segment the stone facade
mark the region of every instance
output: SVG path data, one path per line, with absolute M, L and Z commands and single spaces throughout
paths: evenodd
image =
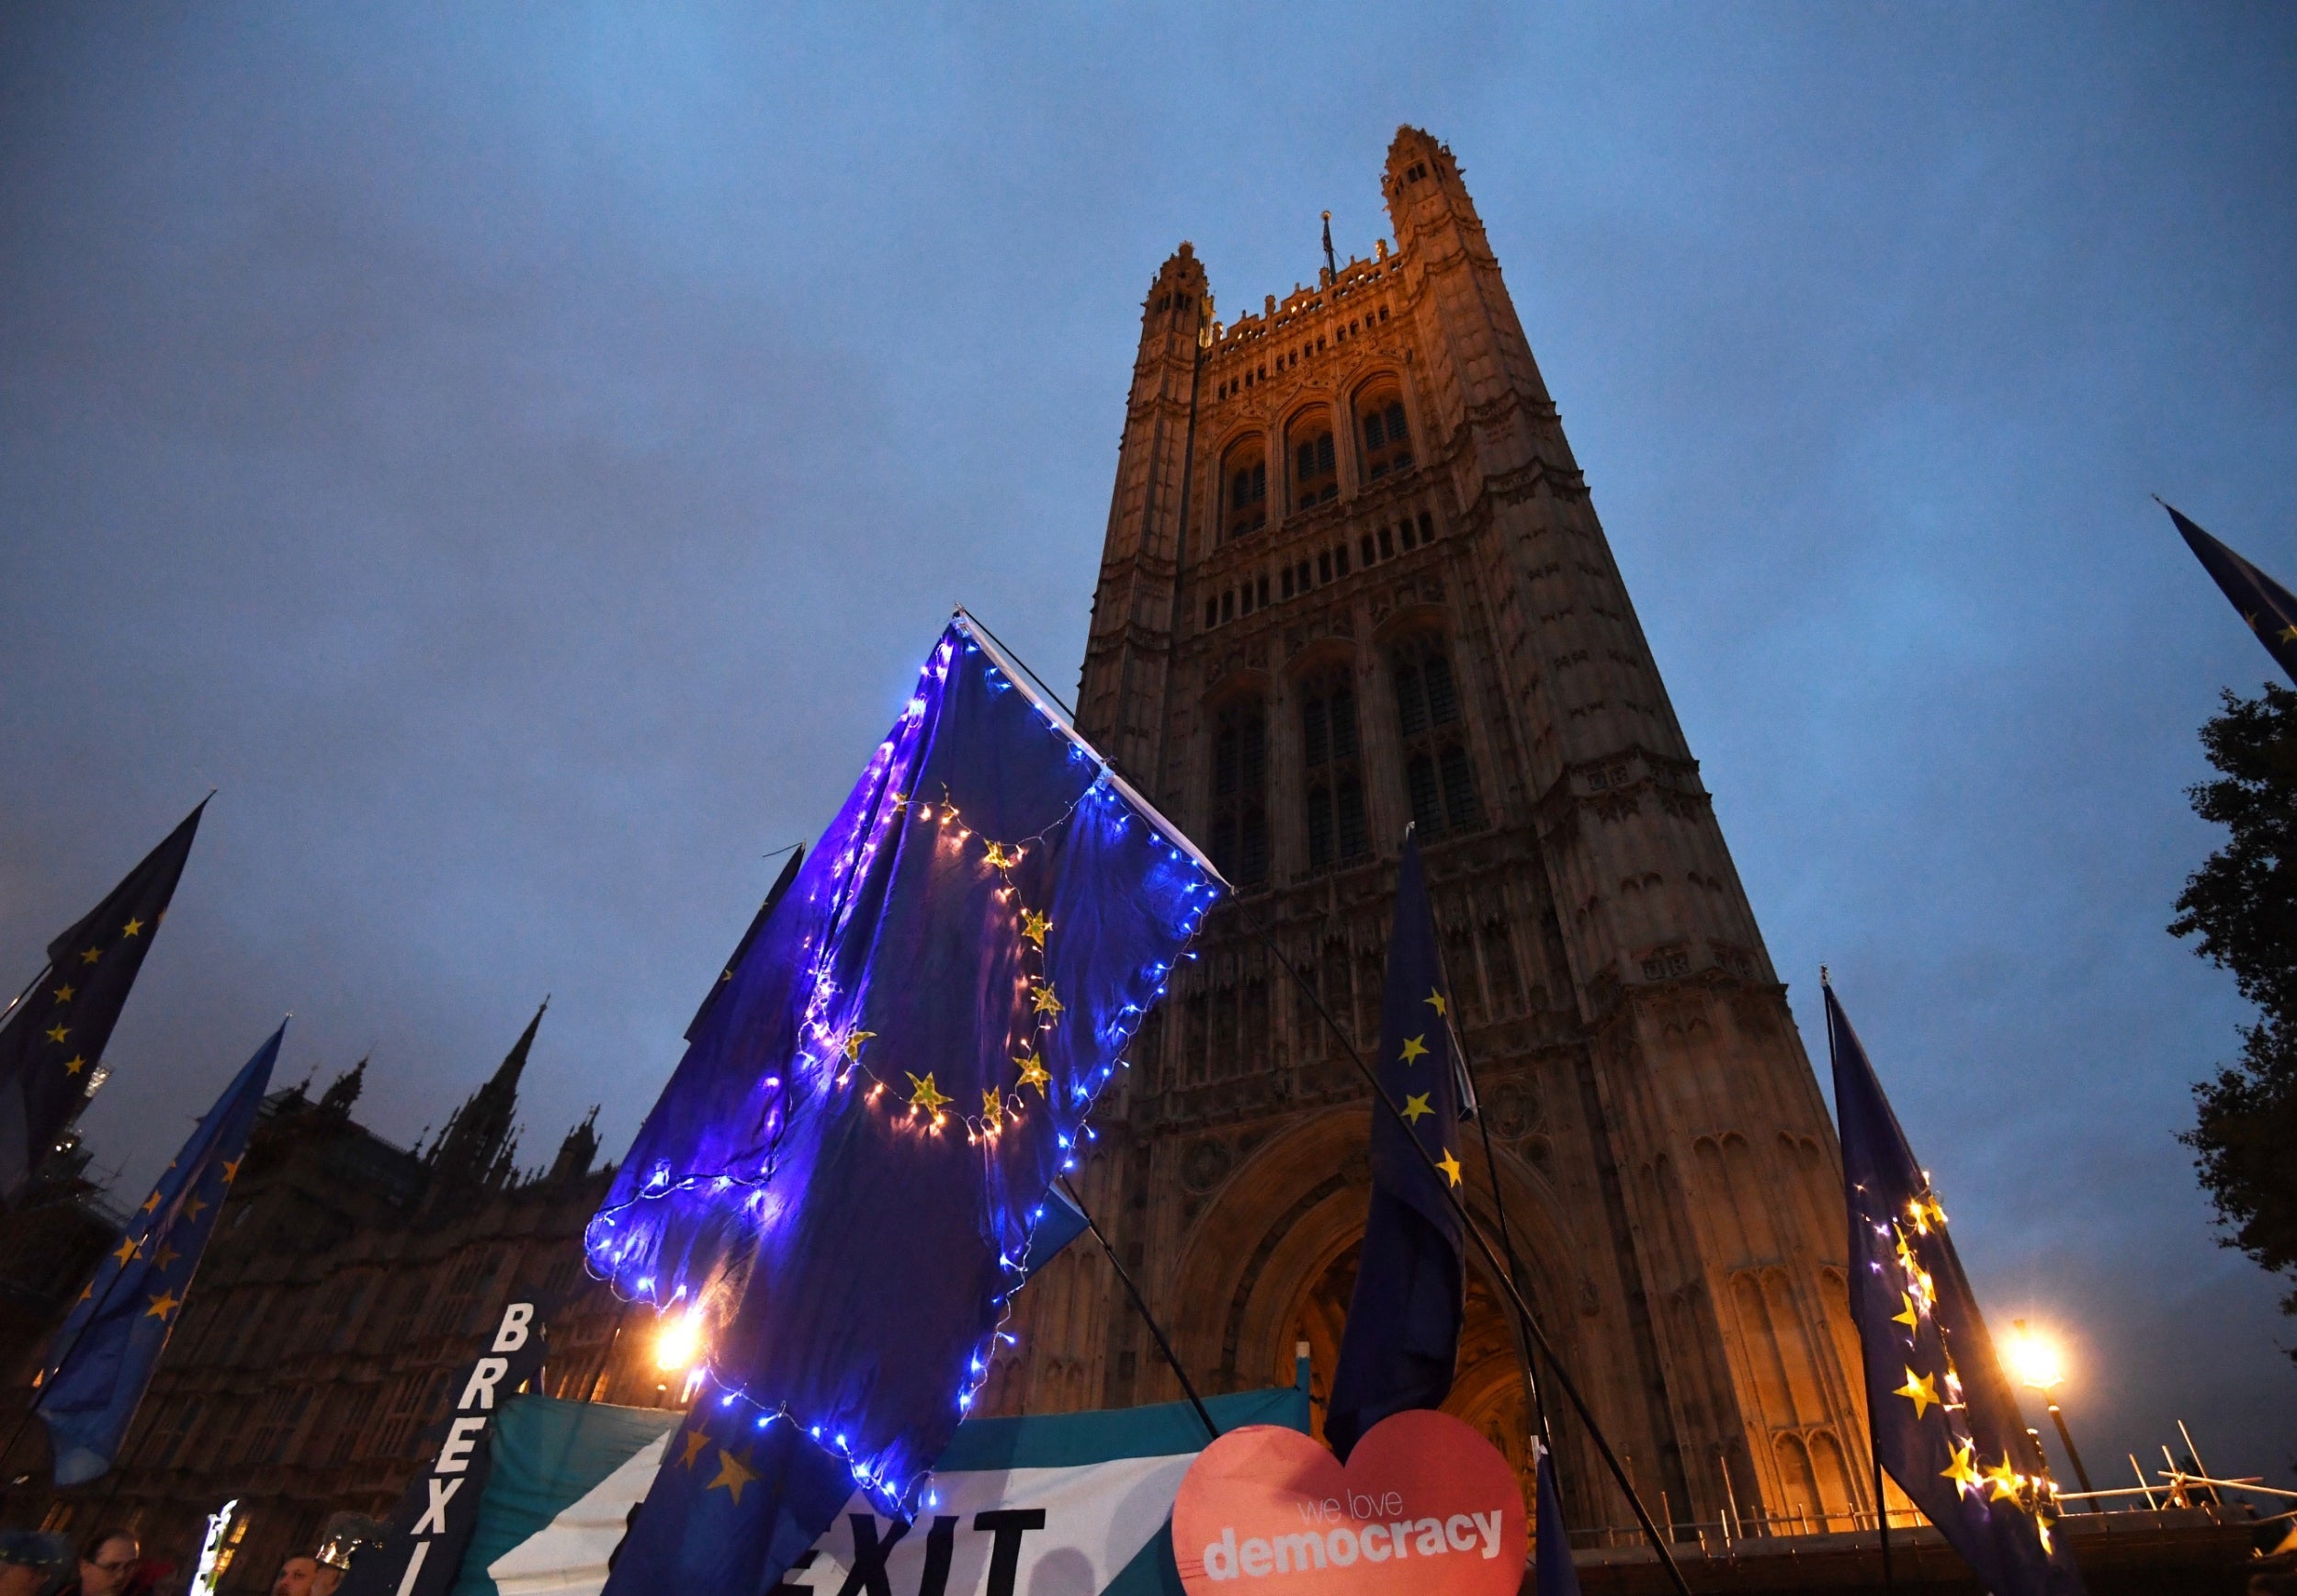
M 1419 826 L 1463 1040 L 1477 1071 L 1501 1189 L 1535 1307 L 1650 1505 L 1676 1521 L 1848 1527 L 1873 1508 L 1854 1330 L 1847 1313 L 1838 1146 L 1809 1060 L 1583 481 L 1450 150 L 1417 129 L 1397 135 L 1382 179 L 1396 242 L 1224 324 L 1190 244 L 1182 243 L 1149 287 L 1079 696 L 1079 724 L 1239 885 L 1137 1048 L 1125 1101 L 1111 1104 L 1086 1191 L 1200 1383 L 1216 1390 L 1284 1381 L 1306 1341 L 1319 1398 L 1331 1372 L 1364 1213 L 1369 1104 L 1318 1006 L 1359 1046 L 1374 1044 L 1395 866 L 1408 822 Z M 1018 1299 L 1019 1342 L 992 1390 L 1001 1411 L 1046 1410 L 1172 1398 L 1179 1389 L 1095 1257 L 1077 1250 Z M 1472 1263 L 1468 1328 L 1451 1407 L 1523 1464 L 1528 1418 L 1516 1336 L 1491 1282 Z M 1578 1423 L 1548 1398 L 1574 1528 L 1632 1522 Z M 1499 1219 L 1481 1141 L 1471 1137 L 1474 1202 L 1488 1230 Z
M 541 1295 L 551 1335 L 541 1383 L 549 1394 L 649 1405 L 678 1401 L 681 1376 L 654 1367 L 651 1312 L 624 1308 L 582 1268 L 580 1236 L 612 1172 L 594 1166 L 598 1142 L 588 1120 L 573 1128 L 548 1170 L 517 1170 L 517 1086 L 536 1030 L 532 1024 L 503 1063 L 456 1115 L 426 1154 L 393 1146 L 353 1120 L 364 1064 L 313 1100 L 301 1086 L 271 1094 L 185 1308 L 111 1477 L 61 1493 L 49 1488 L 44 1432 L 18 1422 L 40 1348 L 24 1347 L 8 1389 L 6 1477 L 28 1477 L 0 1493 L 0 1522 L 40 1523 L 77 1536 L 103 1522 L 138 1529 L 150 1553 L 179 1563 L 178 1590 L 198 1551 L 206 1517 L 234 1498 L 241 1503 L 222 1590 L 267 1592 L 283 1556 L 313 1550 L 329 1518 L 345 1511 L 384 1517 L 436 1445 L 453 1372 L 470 1360 L 514 1293 Z M 78 1229 L 105 1232 L 76 1266 L 62 1271 L 45 1323 L 51 1327 L 116 1229 L 94 1215 Z

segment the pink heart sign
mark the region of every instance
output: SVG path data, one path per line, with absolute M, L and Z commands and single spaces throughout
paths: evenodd
M 1374 1596 L 1404 1591 L 1424 1596 L 1514 1596 L 1526 1563 L 1527 1528 L 1520 1484 L 1503 1456 L 1469 1425 L 1436 1410 L 1410 1410 L 1393 1415 L 1364 1433 L 1344 1468 L 1329 1450 L 1307 1435 L 1273 1426 L 1249 1426 L 1223 1435 L 1199 1455 L 1181 1483 L 1173 1515 L 1172 1540 L 1179 1573 L 1189 1596 L 1236 1596 L 1251 1590 L 1293 1596 Z

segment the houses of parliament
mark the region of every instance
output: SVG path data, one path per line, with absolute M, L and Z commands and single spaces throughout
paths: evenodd
M 1381 178 L 1393 239 L 1228 321 L 1189 243 L 1163 262 L 1147 294 L 1078 697 L 1079 729 L 1210 855 L 1234 886 L 1103 1104 L 1082 1192 L 1200 1389 L 1288 1385 L 1303 1341 L 1319 1402 L 1333 1369 L 1368 1198 L 1369 1104 L 1347 1051 L 1375 1040 L 1396 867 L 1408 826 L 1418 834 L 1483 1126 L 1467 1161 L 1472 1208 L 1491 1235 L 1505 1217 L 1532 1306 L 1656 1515 L 1782 1534 L 1874 1522 L 1857 1346 L 1846 1300 L 1839 1151 L 1809 1059 L 1559 419 L 1451 150 L 1411 128 L 1397 133 Z M 224 1590 L 255 1590 L 335 1511 L 383 1512 L 412 1476 L 469 1334 L 516 1288 L 558 1297 L 545 1388 L 597 1401 L 675 1402 L 677 1375 L 656 1368 L 650 1327 L 585 1280 L 578 1239 L 605 1183 L 586 1121 L 545 1167 L 521 1172 L 513 1136 L 532 1028 L 422 1156 L 358 1126 L 356 1074 L 320 1094 L 276 1093 L 115 1479 L 51 1498 L 25 1434 L 7 1458 L 9 1521 L 85 1530 L 101 1511 L 178 1549 L 226 1497 L 245 1506 Z M 984 1398 L 994 1412 L 1044 1412 L 1177 1399 L 1182 1390 L 1099 1252 L 1078 1245 L 1031 1281 Z M 1513 1319 L 1471 1254 L 1467 1326 L 1448 1404 L 1528 1472 L 1535 1413 Z M 110 1243 L 87 1194 L 63 1193 L 35 1237 L 20 1212 L 0 1248 L 24 1384 L 48 1301 L 61 1318 L 73 1247 Z M 1581 1425 L 1551 1395 L 1544 1404 L 1574 1531 L 1632 1522 Z

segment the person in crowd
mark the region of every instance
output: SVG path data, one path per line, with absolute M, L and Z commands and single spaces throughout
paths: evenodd
M 0 1532 L 0 1596 L 44 1596 L 64 1579 L 73 1566 L 72 1545 L 61 1536 L 47 1532 L 17 1529 Z
M 273 1596 L 333 1596 L 343 1579 L 344 1570 L 332 1563 L 306 1555 L 296 1555 L 285 1559 L 273 1587 Z
M 60 1592 L 58 1596 L 134 1596 L 139 1587 L 149 1590 L 148 1582 L 138 1579 L 144 1572 L 140 1542 L 135 1534 L 121 1528 L 99 1528 L 84 1541 L 80 1550 L 75 1579 Z

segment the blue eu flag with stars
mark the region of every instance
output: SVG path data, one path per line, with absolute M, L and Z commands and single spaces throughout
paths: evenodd
M 986 1376 L 1001 1320 L 1049 1212 L 1049 1188 L 1090 1144 L 1089 1114 L 1221 886 L 1210 865 L 1115 773 L 961 611 L 931 654 L 912 696 L 832 822 L 741 956 L 586 1231 L 590 1264 L 620 1292 L 686 1319 L 707 1348 L 707 1383 L 624 1544 L 606 1589 L 613 1596 L 678 1589 L 759 1596 L 815 1542 L 858 1488 L 888 1517 L 904 1522 L 934 1501 L 929 1472 Z
M 2065 1537 L 2053 1529 L 2061 1511 L 2044 1460 L 2024 1422 L 1949 1235 L 1943 1203 L 1917 1159 L 1830 985 L 1825 996 L 1848 1208 L 1850 1309 L 1860 1334 L 1873 1443 L 1881 1464 L 1996 1596 L 2077 1596 L 2084 1589 Z
M 1371 1161 L 1373 1186 L 1360 1260 L 1328 1406 L 1325 1436 L 1343 1461 L 1364 1432 L 1397 1411 L 1440 1407 L 1451 1389 L 1464 1316 L 1463 1232 L 1443 1186 L 1459 1187 L 1462 1180 L 1458 1062 L 1449 1020 L 1449 997 L 1416 840 L 1407 834 L 1386 969 L 1377 1080 L 1409 1127 L 1378 1104 L 1372 1104 Z M 1414 1138 L 1438 1166 L 1432 1172 L 1413 1146 Z
M 2282 671 L 2297 682 L 2297 596 L 2178 511 L 2165 503 L 2164 506 L 2190 548 Z
M 175 1326 L 201 1256 L 237 1172 L 267 1086 L 284 1033 L 284 1024 L 262 1045 L 205 1116 L 146 1198 L 68 1315 L 53 1342 L 35 1408 L 50 1432 L 56 1484 L 65 1487 L 96 1478 L 108 1471 Z

